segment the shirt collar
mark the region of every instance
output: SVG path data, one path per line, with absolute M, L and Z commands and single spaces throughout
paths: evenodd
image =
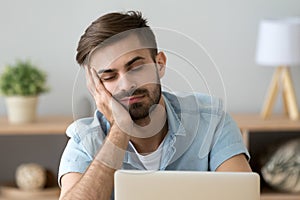
M 165 94 L 165 92 L 162 93 L 164 100 L 167 114 L 168 124 L 168 132 L 163 142 L 164 142 L 163 147 L 164 151 L 163 153 L 163 157 L 170 157 L 162 163 L 161 162 L 161 166 L 166 166 L 169 161 L 173 156 L 175 152 L 175 150 L 174 145 L 176 136 L 186 136 L 186 132 L 184 127 L 180 119 L 181 118 L 180 114 L 175 113 L 174 105 L 172 105 L 172 102 L 176 104 L 180 104 L 179 103 L 175 95 L 168 95 L 168 98 Z M 144 168 L 143 167 L 137 156 L 131 146 L 129 145 L 126 153 L 124 158 L 124 162 L 130 164 L 134 167 L 138 169 Z M 166 147 L 171 145 L 171 148 Z
M 181 119 L 181 117 L 180 113 L 176 113 L 171 102 L 176 102 L 176 104 L 180 104 L 179 103 L 175 95 L 172 95 L 172 99 L 168 99 L 164 93 L 166 92 L 163 92 L 163 96 L 166 108 L 168 123 L 169 133 L 172 133 L 176 135 L 180 135 L 185 136 L 186 134 L 185 128 L 184 127 L 180 119 Z M 178 108 L 179 110 L 181 109 L 179 108 Z

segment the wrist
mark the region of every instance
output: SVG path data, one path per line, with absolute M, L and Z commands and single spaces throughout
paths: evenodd
M 106 138 L 106 139 L 97 155 L 95 156 L 95 160 L 101 163 L 105 166 L 111 169 L 118 170 L 116 169 L 121 169 L 126 151 L 127 150 L 123 149 L 125 147 L 120 147 L 109 140 L 109 138 Z
M 130 136 L 125 132 L 116 124 L 112 124 L 108 135 L 107 137 L 111 140 L 110 141 L 114 142 L 119 141 L 124 141 L 129 142 Z

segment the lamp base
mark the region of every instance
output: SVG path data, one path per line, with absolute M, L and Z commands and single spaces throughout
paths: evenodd
M 261 113 L 261 118 L 265 119 L 269 118 L 271 116 L 275 101 L 279 91 L 280 87 L 282 88 L 282 94 L 284 109 L 285 114 L 287 114 L 290 119 L 293 120 L 298 120 L 299 118 L 299 114 L 297 102 L 295 93 L 291 77 L 290 72 L 288 67 L 278 67 L 275 72 L 272 79 L 268 95 L 265 101 L 264 106 Z

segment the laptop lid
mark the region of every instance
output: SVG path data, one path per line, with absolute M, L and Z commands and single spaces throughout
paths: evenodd
M 115 174 L 115 200 L 167 200 L 165 199 L 174 200 L 197 200 L 201 199 L 206 200 L 260 200 L 260 180 L 259 175 L 255 173 L 237 172 L 210 172 L 188 171 L 153 171 L 119 170 Z

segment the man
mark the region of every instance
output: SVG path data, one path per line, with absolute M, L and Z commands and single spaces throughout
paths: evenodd
M 77 50 L 77 62 L 85 68 L 88 88 L 94 98 L 97 108 L 93 118 L 86 118 L 75 121 L 67 130 L 67 134 L 70 138 L 61 159 L 59 174 L 59 184 L 61 184 L 61 194 L 60 199 L 108 199 L 113 198 L 113 179 L 114 173 L 117 169 L 162 170 L 233 171 L 251 171 L 247 161 L 249 155 L 243 143 L 239 130 L 228 114 L 224 113 L 222 104 L 219 100 L 203 94 L 194 94 L 176 95 L 161 91 L 160 79 L 164 76 L 166 67 L 166 55 L 162 52 L 158 52 L 155 37 L 147 22 L 139 12 L 129 12 L 125 13 L 112 13 L 104 15 L 92 23 L 81 37 Z

